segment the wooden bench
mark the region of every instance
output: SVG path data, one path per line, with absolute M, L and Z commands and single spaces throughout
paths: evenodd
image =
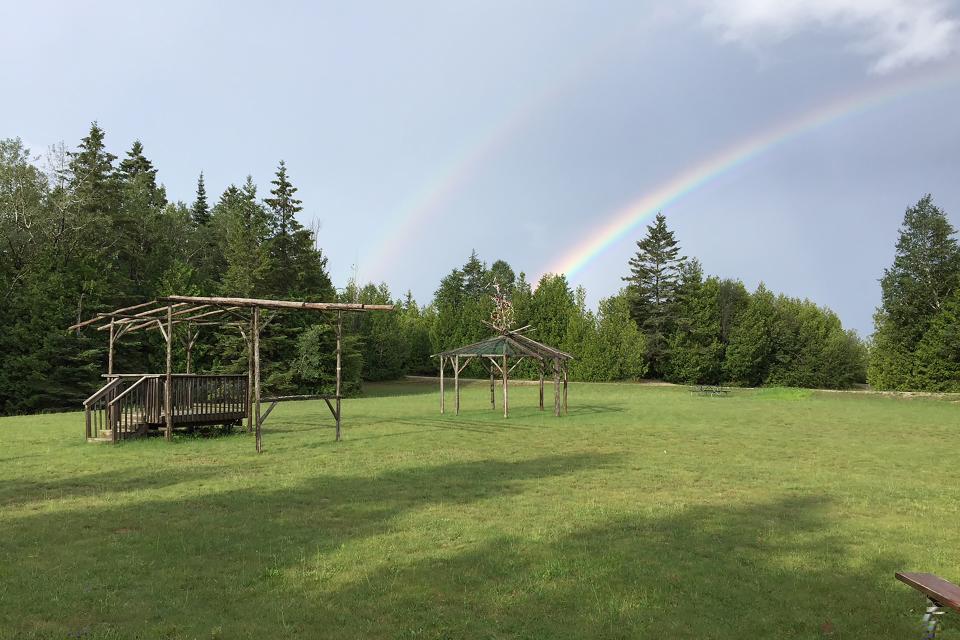
M 929 603 L 922 620 L 923 624 L 924 640 L 933 640 L 937 638 L 941 627 L 940 618 L 943 613 L 942 608 L 948 608 L 960 613 L 960 587 L 933 574 L 922 573 L 896 572 L 895 577 L 928 597 Z
M 925 573 L 896 572 L 895 576 L 899 580 L 919 591 L 939 607 L 949 608 L 960 613 L 960 587 L 933 574 Z

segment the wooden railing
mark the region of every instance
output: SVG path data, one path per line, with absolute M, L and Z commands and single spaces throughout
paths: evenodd
M 110 402 L 107 407 L 108 422 L 112 425 L 112 440 L 116 442 L 124 438 L 141 433 L 147 429 L 150 425 L 159 423 L 161 419 L 160 393 L 161 381 L 158 375 L 147 375 L 127 384 L 126 388 L 114 398 Z
M 99 390 L 84 401 L 86 438 L 99 438 L 101 431 L 113 429 L 107 414 L 108 404 L 120 393 L 124 382 L 123 378 L 114 378 Z
M 172 391 L 173 419 L 174 423 L 192 422 L 214 422 L 223 417 L 224 419 L 246 414 L 247 382 L 247 375 L 180 375 L 172 377 Z
M 84 402 L 87 438 L 117 441 L 135 435 L 140 435 L 151 427 L 161 427 L 166 423 L 165 396 L 166 380 L 164 374 L 112 374 L 105 386 Z M 246 414 L 247 396 L 247 375 L 216 375 L 174 374 L 172 378 L 172 424 L 184 426 L 236 422 Z

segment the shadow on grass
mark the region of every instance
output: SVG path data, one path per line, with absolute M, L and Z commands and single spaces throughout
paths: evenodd
M 169 469 L 144 470 L 141 466 L 82 475 L 71 476 L 43 481 L 25 480 L 10 480 L 0 484 L 0 508 L 50 501 L 86 497 L 98 497 L 135 491 L 158 489 L 173 485 L 213 479 L 220 475 L 221 469 L 215 465 L 178 470 L 172 473 Z
M 851 541 L 833 537 L 828 501 L 814 498 L 786 498 L 775 502 L 737 507 L 693 507 L 678 514 L 655 517 L 624 516 L 539 540 L 503 536 L 459 553 L 434 553 L 427 559 L 409 563 L 400 558 L 374 573 L 343 587 L 321 604 L 309 610 L 310 595 L 304 594 L 304 617 L 292 630 L 304 632 L 335 614 L 335 607 L 349 604 L 353 616 L 366 623 L 358 637 L 389 628 L 390 634 L 429 637 L 592 638 L 916 638 L 920 614 L 910 614 L 923 604 L 922 598 L 895 582 L 892 574 L 903 565 L 896 556 L 877 557 L 864 564 L 851 562 Z
M 450 522 L 457 505 L 524 494 L 540 478 L 577 475 L 619 462 L 614 454 L 550 455 L 516 462 L 493 460 L 396 470 L 373 477 L 317 477 L 288 488 L 252 486 L 188 499 L 117 507 L 105 506 L 78 513 L 45 512 L 0 522 L 0 566 L 6 567 L 0 627 L 26 633 L 38 628 L 61 634 L 83 628 L 87 637 L 208 637 L 211 629 L 221 629 L 222 637 L 390 638 L 394 637 L 573 638 L 841 638 L 914 637 L 916 621 L 908 611 L 921 600 L 895 583 L 891 574 L 903 564 L 895 555 L 854 558 L 855 540 L 839 537 L 828 498 L 788 497 L 763 503 L 655 509 L 647 513 L 618 513 L 544 528 L 534 520 L 527 535 L 492 534 L 482 521 L 461 540 Z M 398 518 L 426 506 L 436 510 L 433 530 L 412 530 Z M 347 543 L 375 537 L 382 556 L 351 556 Z M 403 548 L 413 540 L 422 545 L 413 556 Z
M 318 476 L 293 487 L 271 488 L 252 476 L 246 487 L 172 500 L 145 495 L 142 502 L 62 511 L 31 511 L 0 520 L 0 567 L 4 567 L 0 628 L 26 634 L 29 629 L 47 629 L 51 637 L 88 628 L 88 637 L 111 637 L 126 619 L 127 632 L 171 620 L 174 628 L 222 620 L 259 616 L 243 600 L 272 592 L 274 587 L 264 581 L 271 570 L 307 549 L 312 553 L 331 553 L 352 541 L 389 532 L 397 516 L 430 505 L 457 505 L 523 493 L 526 481 L 552 476 L 576 474 L 620 458 L 614 454 L 551 455 L 517 462 L 493 460 L 396 470 L 374 477 Z M 128 490 L 149 488 L 156 475 L 131 472 L 78 477 L 74 487 L 85 493 L 103 488 L 109 477 Z M 170 472 L 170 484 L 206 477 L 204 473 Z M 182 637 L 165 631 L 161 636 Z

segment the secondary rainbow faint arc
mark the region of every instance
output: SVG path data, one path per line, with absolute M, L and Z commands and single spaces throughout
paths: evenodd
M 933 74 L 908 79 L 844 97 L 820 106 L 741 140 L 675 175 L 664 183 L 639 197 L 617 211 L 598 231 L 556 260 L 545 273 L 564 274 L 570 279 L 584 269 L 589 263 L 642 222 L 650 218 L 663 208 L 716 178 L 767 151 L 799 135 L 920 90 L 936 88 L 960 80 L 959 67 L 951 67 Z
M 464 146 L 454 160 L 450 162 L 419 191 L 406 201 L 384 226 L 371 254 L 373 261 L 367 268 L 374 278 L 382 277 L 387 266 L 396 263 L 402 252 L 410 247 L 409 238 L 415 233 L 430 233 L 424 227 L 443 210 L 446 204 L 505 147 L 519 136 L 538 115 L 589 79 L 594 70 L 604 63 L 610 54 L 643 30 L 647 25 L 625 24 L 616 32 L 607 36 L 563 76 L 528 95 L 502 119 L 475 140 L 476 144 Z

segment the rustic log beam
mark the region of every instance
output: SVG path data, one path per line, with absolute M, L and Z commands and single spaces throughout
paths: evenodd
M 394 311 L 394 305 L 339 303 L 307 302 L 284 300 L 254 299 L 250 298 L 177 296 L 169 296 L 161 299 L 163 301 L 245 307 L 280 309 L 295 309 L 325 311 L 351 311 L 355 312 L 370 311 Z
M 149 319 L 163 319 L 167 306 L 163 306 L 152 309 L 123 318 L 116 323 L 119 325 L 132 324 L 136 324 L 141 321 Z M 109 322 L 95 328 L 97 331 L 109 330 Z M 185 306 L 188 306 L 186 302 L 170 305 L 174 309 L 180 309 Z
M 76 330 L 97 322 L 102 320 L 106 317 L 111 317 L 117 314 L 125 313 L 156 304 L 156 300 L 151 301 L 115 310 L 108 313 L 98 313 L 92 318 L 83 322 L 80 322 L 69 327 L 68 331 Z
M 459 355 L 454 357 L 454 379 L 455 401 L 455 415 L 459 415 L 460 411 L 460 398 L 459 375 L 460 371 L 459 360 Z
M 196 315 L 191 315 L 185 318 L 178 318 L 178 316 L 195 313 L 195 312 L 209 307 L 211 305 L 203 305 L 183 310 L 174 314 L 175 319 L 174 324 L 186 322 L 192 322 L 198 319 L 225 314 L 229 310 L 223 309 L 217 309 Z M 136 331 L 145 328 L 150 329 L 154 328 L 153 321 L 149 320 L 144 322 L 133 325 L 127 325 L 129 331 Z M 242 319 L 246 322 L 246 317 Z
M 440 355 L 440 368 L 439 372 L 440 386 L 440 413 L 443 414 L 445 413 L 445 404 L 444 381 L 444 377 L 445 357 Z

